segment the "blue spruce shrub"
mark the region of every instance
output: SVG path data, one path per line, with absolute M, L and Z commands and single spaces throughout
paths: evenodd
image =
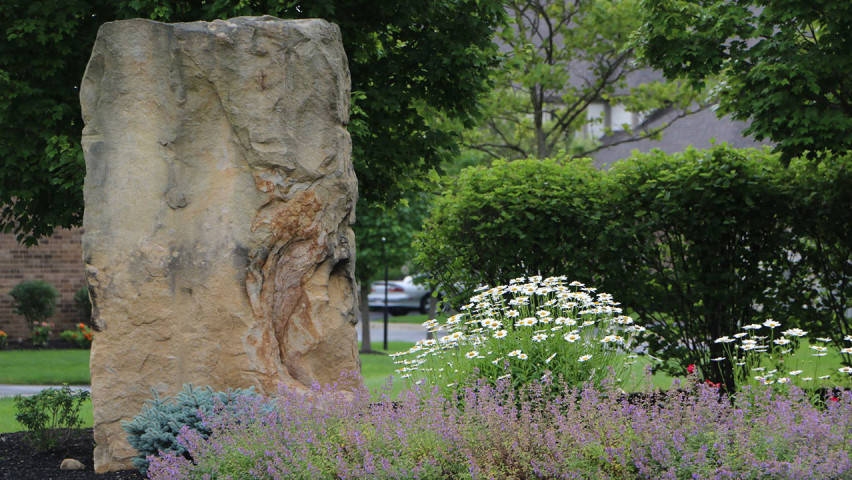
M 122 426 L 126 433 L 129 444 L 138 451 L 138 455 L 131 460 L 143 475 L 147 473 L 148 463 L 147 456 L 156 456 L 161 452 L 171 451 L 183 455 L 188 455 L 185 448 L 177 442 L 177 437 L 184 425 L 207 438 L 212 432 L 202 423 L 202 417 L 208 417 L 214 414 L 214 407 L 221 405 L 226 411 L 235 409 L 237 399 L 243 397 L 260 397 L 253 389 L 230 389 L 224 392 L 216 392 L 210 387 L 195 388 L 192 384 L 183 385 L 183 390 L 173 397 L 162 398 L 154 391 L 154 398 L 145 402 L 142 412 L 129 422 L 124 422 Z

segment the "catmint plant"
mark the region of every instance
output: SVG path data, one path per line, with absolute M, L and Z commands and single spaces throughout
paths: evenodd
M 186 450 L 186 456 L 174 451 L 150 458 L 149 477 L 153 480 L 225 478 L 270 480 L 297 479 L 465 479 L 570 478 L 596 480 L 773 478 L 790 480 L 845 479 L 852 475 L 852 392 L 846 391 L 821 408 L 812 405 L 803 391 L 795 387 L 783 392 L 760 384 L 745 395 L 721 396 L 719 390 L 700 383 L 677 385 L 674 391 L 624 395 L 613 381 L 581 387 L 557 385 L 557 396 L 546 382 L 532 382 L 518 391 L 507 378 L 493 383 L 480 378 L 446 399 L 435 386 L 413 385 L 392 402 L 370 403 L 370 394 L 363 388 L 344 393 L 333 387 L 314 386 L 309 392 L 281 388 L 275 399 L 276 410 L 267 408 L 268 402 L 258 398 L 241 398 L 224 414 L 205 416 L 204 422 L 212 434 L 207 438 L 185 427 L 176 439 Z

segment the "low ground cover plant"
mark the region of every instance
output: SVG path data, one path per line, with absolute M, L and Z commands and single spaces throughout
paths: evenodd
M 183 390 L 174 396 L 160 397 L 155 391 L 153 399 L 146 402 L 141 413 L 121 426 L 127 434 L 128 443 L 137 450 L 138 455 L 132 459 L 133 463 L 144 475 L 148 468 L 150 458 L 164 452 L 172 452 L 182 456 L 186 451 L 185 446 L 175 440 L 180 431 L 192 431 L 200 438 L 206 438 L 212 432 L 202 418 L 212 415 L 215 406 L 224 411 L 238 398 L 248 399 L 258 396 L 252 389 L 238 389 L 215 393 L 211 387 L 196 387 L 190 384 L 183 386 Z
M 563 386 L 559 395 L 552 398 L 543 382 L 535 382 L 518 392 L 507 378 L 493 384 L 484 381 L 465 387 L 457 398 L 445 399 L 435 387 L 413 386 L 394 402 L 372 403 L 365 389 L 342 393 L 338 386 L 314 387 L 308 395 L 282 388 L 275 400 L 252 397 L 237 399 L 236 408 L 203 417 L 212 434 L 206 439 L 191 428 L 182 429 L 176 440 L 186 448 L 186 455 L 171 451 L 150 460 L 150 479 L 191 479 L 220 478 L 243 479 L 456 478 L 702 479 L 706 478 L 841 479 L 852 475 L 852 393 L 846 391 L 822 408 L 815 407 L 800 388 L 779 394 L 769 386 L 757 386 L 749 395 L 728 397 L 706 384 L 690 383 L 668 393 L 627 398 L 611 381 L 580 387 Z

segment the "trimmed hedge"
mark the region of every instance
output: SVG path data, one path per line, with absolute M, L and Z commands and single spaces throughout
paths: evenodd
M 709 362 L 720 353 L 714 339 L 776 315 L 787 324 L 839 339 L 851 333 L 847 308 L 852 292 L 852 155 L 823 154 L 796 160 L 787 169 L 768 150 L 742 150 L 723 145 L 702 151 L 691 149 L 673 156 L 659 151 L 635 155 L 602 173 L 587 160 L 522 160 L 466 169 L 436 202 L 423 231 L 417 237 L 418 263 L 446 288 L 504 283 L 527 272 L 546 276 L 568 272 L 570 279 L 597 285 L 623 302 L 651 332 L 647 339 L 653 351 L 667 360 L 666 370 L 683 375 L 687 364 L 696 363 L 716 381 L 731 382 L 730 375 Z

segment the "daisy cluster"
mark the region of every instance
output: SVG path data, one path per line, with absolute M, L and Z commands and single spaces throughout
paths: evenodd
M 823 337 L 815 337 L 808 340 L 809 361 L 803 361 L 799 358 L 803 354 L 797 354 L 801 340 L 807 337 L 808 332 L 799 328 L 781 329 L 781 323 L 770 319 L 760 324 L 750 324 L 742 327 L 743 331 L 730 336 L 722 336 L 713 341 L 718 344 L 723 344 L 728 355 L 710 359 L 715 362 L 732 361 L 735 372 L 747 383 L 750 378 L 763 385 L 780 384 L 788 384 L 795 380 L 803 382 L 813 382 L 815 377 L 819 380 L 828 380 L 832 378 L 832 374 L 818 375 L 809 375 L 800 367 L 811 366 L 818 367 L 819 359 L 826 356 L 834 347 L 838 353 L 852 355 L 852 346 L 838 348 L 827 345 L 833 340 Z M 840 374 L 852 374 L 852 367 L 844 366 L 837 369 Z M 766 356 L 776 368 L 768 369 L 763 360 Z M 846 335 L 843 340 L 852 345 L 852 335 Z
M 567 283 L 566 277 L 533 277 L 513 279 L 508 285 L 479 288 L 468 304 L 461 307 L 460 312 L 448 318 L 444 324 L 431 319 L 422 325 L 437 338 L 419 341 L 410 350 L 392 355 L 400 367 L 397 371 L 403 378 L 424 377 L 451 385 L 474 373 L 487 378 L 504 378 L 520 375 L 527 379 L 538 378 L 555 373 L 566 375 L 584 370 L 596 370 L 601 373 L 613 362 L 615 354 L 621 354 L 618 359 L 621 367 L 636 335 L 646 330 L 622 313 L 622 309 L 612 296 L 578 282 Z M 589 371 L 576 380 L 589 380 Z

